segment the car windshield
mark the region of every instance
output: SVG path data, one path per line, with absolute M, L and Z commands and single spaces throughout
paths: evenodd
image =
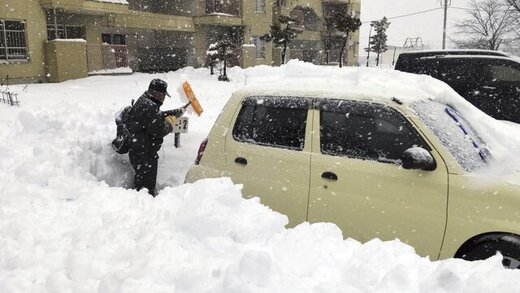
M 419 101 L 412 104 L 412 107 L 415 111 L 420 119 L 428 126 L 450 153 L 466 171 L 474 171 L 484 167 L 490 159 L 490 155 L 485 143 L 477 133 L 465 119 L 454 109 L 447 105 L 433 101 Z

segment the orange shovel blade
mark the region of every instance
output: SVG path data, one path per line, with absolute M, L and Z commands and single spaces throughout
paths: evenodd
M 199 116 L 202 114 L 203 110 L 200 104 L 196 98 L 194 93 L 190 85 L 186 80 L 183 84 L 183 89 L 187 97 L 191 103 L 191 105 L 198 116 Z

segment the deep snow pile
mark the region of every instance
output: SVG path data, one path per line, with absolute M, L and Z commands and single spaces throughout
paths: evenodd
M 403 77 L 404 84 L 389 88 L 370 89 L 388 92 L 394 90 L 405 96 L 413 86 L 405 82 L 424 82 L 424 88 L 435 87 L 439 91 L 451 91 L 429 78 L 417 78 L 395 72 L 356 70 L 323 69 L 298 62 L 292 62 L 283 68 L 257 67 L 246 70 L 235 68 L 230 71 L 232 83 L 217 82 L 205 69 L 186 69 L 169 74 L 94 77 L 57 84 L 47 84 L 12 87 L 21 93 L 22 107 L 14 108 L 0 104 L 0 203 L 0 292 L 491 292 L 518 292 L 519 271 L 503 270 L 499 257 L 472 263 L 454 259 L 432 262 L 415 254 L 412 248 L 398 241 L 382 242 L 375 240 L 362 244 L 351 239 L 343 240 L 338 228 L 331 224 L 303 224 L 293 229 L 284 229 L 287 218 L 260 204 L 258 199 L 242 200 L 240 188 L 226 178 L 200 181 L 194 184 L 182 185 L 184 174 L 194 158 L 200 141 L 206 136 L 224 104 L 234 90 L 253 83 L 297 76 L 310 81 L 309 68 L 318 74 L 349 75 L 352 79 L 347 82 L 369 88 L 379 78 Z M 158 183 L 162 190 L 157 198 L 122 188 L 132 175 L 126 157 L 114 154 L 108 145 L 115 132 L 114 113 L 143 92 L 151 78 L 165 78 L 173 87 L 185 78 L 190 81 L 206 112 L 200 118 L 190 114 L 190 132 L 181 138 L 182 148 L 174 149 L 172 137 L 166 139 L 161 156 Z M 179 106 L 183 103 L 176 98 L 166 101 L 165 109 Z M 503 123 L 489 120 L 493 127 L 502 127 Z

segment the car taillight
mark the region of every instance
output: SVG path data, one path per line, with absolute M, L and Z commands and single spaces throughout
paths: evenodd
M 195 161 L 195 165 L 199 165 L 200 161 L 202 157 L 208 142 L 208 140 L 207 138 L 203 140 L 199 147 L 198 153 Z

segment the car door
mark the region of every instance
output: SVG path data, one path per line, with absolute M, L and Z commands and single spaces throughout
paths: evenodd
M 240 109 L 235 115 L 232 129 L 226 139 L 226 164 L 231 177 L 234 182 L 244 184 L 243 195 L 247 197 L 259 196 L 262 203 L 267 205 L 274 210 L 289 216 L 291 227 L 306 220 L 309 189 L 310 163 L 310 152 L 311 144 L 310 139 L 306 137 L 306 132 L 310 133 L 308 119 L 310 100 L 296 97 L 248 97 L 243 101 Z
M 429 255 L 434 259 L 438 257 L 446 225 L 448 173 L 443 161 L 402 114 L 391 107 L 374 103 L 339 100 L 328 100 L 318 103 L 314 119 L 314 131 L 320 135 L 315 135 L 313 141 L 313 152 L 311 156 L 311 183 L 308 221 L 313 222 L 334 222 L 341 228 L 345 237 L 351 237 L 363 242 L 375 238 L 386 240 L 399 239 L 414 246 L 419 254 Z M 438 165 L 433 171 L 403 169 L 398 162 L 403 151 L 413 146 L 419 146 L 430 152 Z

